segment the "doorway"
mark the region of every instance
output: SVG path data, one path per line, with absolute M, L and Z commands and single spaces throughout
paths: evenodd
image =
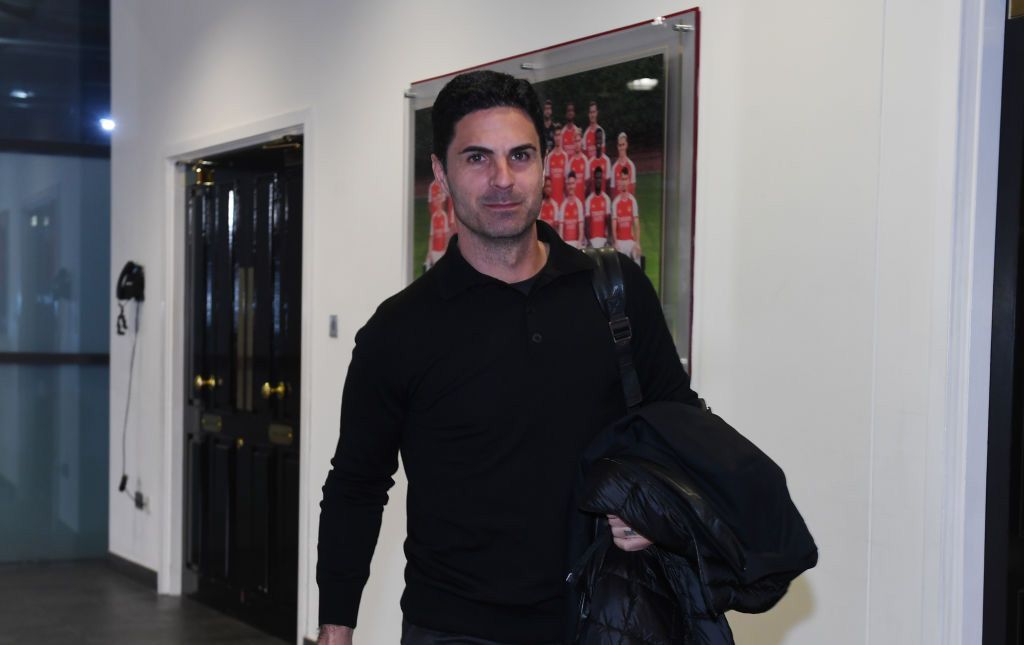
M 185 284 L 184 487 L 184 594 L 290 641 L 296 633 L 298 572 L 302 223 L 302 136 L 287 135 L 276 141 L 191 161 L 185 189 Z

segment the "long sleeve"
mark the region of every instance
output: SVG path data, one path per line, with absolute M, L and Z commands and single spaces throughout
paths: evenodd
M 658 295 L 649 280 L 637 264 L 624 255 L 620 254 L 626 288 L 626 306 L 633 330 L 632 343 L 635 364 L 641 384 L 644 402 L 664 401 L 669 400 L 697 405 L 697 395 L 690 387 L 689 377 L 681 364 L 678 353 L 667 325 Z
M 358 333 L 343 392 L 340 435 L 331 470 L 323 488 L 318 547 L 317 580 L 320 591 L 319 619 L 321 624 L 355 625 L 361 597 L 380 530 L 382 511 L 398 465 L 398 453 L 405 412 L 404 398 L 394 351 L 389 338 L 375 317 Z

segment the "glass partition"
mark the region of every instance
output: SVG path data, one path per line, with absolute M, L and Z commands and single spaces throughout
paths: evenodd
M 110 202 L 108 159 L 0 152 L 0 425 L 0 562 L 102 556 L 107 552 L 109 414 L 108 359 L 110 312 Z

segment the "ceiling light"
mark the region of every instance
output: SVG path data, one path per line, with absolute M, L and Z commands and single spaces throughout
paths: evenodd
M 658 86 L 659 80 L 652 78 L 639 78 L 626 83 L 628 89 L 636 91 L 648 91 L 653 89 Z
M 26 90 L 20 89 L 14 89 L 10 91 L 9 96 L 12 98 L 22 100 L 28 99 L 35 95 L 34 93 Z
M 114 130 L 116 127 L 116 123 L 113 119 L 109 118 L 101 118 L 99 121 L 100 127 L 104 130 L 109 132 Z

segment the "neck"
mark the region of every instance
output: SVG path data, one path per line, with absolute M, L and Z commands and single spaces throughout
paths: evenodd
M 459 251 L 469 264 L 479 272 L 510 284 L 529 279 L 538 273 L 546 263 L 548 247 L 537 239 L 536 226 L 530 226 L 521 237 L 496 239 L 479 237 L 464 227 L 460 232 L 458 239 Z

